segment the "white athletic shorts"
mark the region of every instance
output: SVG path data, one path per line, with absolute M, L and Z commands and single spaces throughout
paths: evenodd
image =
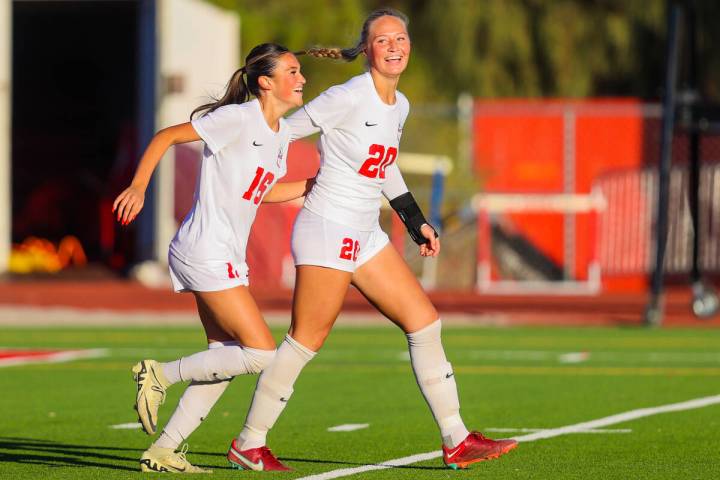
M 352 272 L 372 258 L 390 242 L 387 235 L 378 225 L 372 231 L 363 231 L 331 221 L 302 207 L 296 219 L 292 234 L 291 247 L 295 265 L 314 265 Z
M 243 262 L 214 262 L 194 263 L 182 258 L 171 250 L 168 255 L 168 264 L 171 279 L 175 292 L 181 292 L 196 291 L 201 292 L 218 291 L 236 287 L 249 285 L 247 264 Z

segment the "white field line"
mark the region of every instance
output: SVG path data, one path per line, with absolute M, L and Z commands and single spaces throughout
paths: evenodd
M 569 352 L 542 350 L 473 350 L 456 353 L 456 359 L 479 361 L 488 360 L 496 360 L 516 362 L 533 361 L 556 362 L 560 364 L 567 364 L 587 362 L 591 361 L 596 364 L 600 362 L 610 362 L 614 365 L 624 363 L 655 364 L 659 363 L 676 362 L 691 364 L 703 363 L 720 364 L 720 353 L 714 352 L 658 352 L 594 351 Z M 401 351 L 385 349 L 382 354 L 397 361 L 406 362 L 411 359 L 408 350 Z M 328 347 L 329 350 L 324 352 L 324 358 L 349 358 L 356 353 L 345 349 L 341 350 Z
M 590 356 L 588 352 L 571 352 L 569 353 L 561 354 L 557 358 L 560 363 L 569 364 L 575 364 L 584 362 L 588 360 Z
M 139 429 L 141 428 L 141 424 L 136 422 L 131 422 L 133 423 L 126 423 L 113 425 L 109 426 L 109 428 L 114 429 Z
M 326 431 L 333 432 L 346 432 L 358 430 L 368 428 L 369 424 L 366 423 L 362 424 L 346 424 L 330 427 Z
M 0 359 L 0 367 L 7 367 L 30 364 L 53 363 L 58 363 L 87 358 L 94 358 L 103 357 L 108 355 L 108 350 L 103 348 L 98 349 L 76 350 L 63 351 L 52 353 L 38 357 L 30 355 L 26 356 L 21 355 L 11 358 Z
M 574 352 L 578 354 L 585 354 L 594 361 L 618 361 L 652 363 L 672 362 L 695 363 L 720 363 L 720 353 L 714 352 L 614 352 L 594 351 L 592 352 Z M 463 358 L 468 358 L 474 360 L 499 360 L 522 361 L 547 361 L 558 360 L 568 354 L 555 351 L 539 350 L 477 350 L 463 353 Z M 409 359 L 408 353 L 404 359 Z M 583 355 L 578 355 L 581 359 Z
M 489 427 L 482 430 L 485 432 L 489 432 L 512 433 L 512 432 L 529 433 L 539 432 L 548 430 L 549 429 L 537 428 L 501 428 Z M 633 429 L 587 429 L 586 430 L 582 430 L 572 433 L 631 433 Z
M 638 409 L 594 420 L 533 433 L 515 438 L 518 442 L 528 442 L 560 436 L 585 430 L 599 428 L 636 419 L 659 414 L 700 408 L 720 403 L 720 394 L 662 406 Z M 352 468 L 343 468 L 301 478 L 296 480 L 328 480 L 365 472 L 407 465 L 437 458 L 442 456 L 442 451 L 433 451 L 409 456 L 371 465 Z

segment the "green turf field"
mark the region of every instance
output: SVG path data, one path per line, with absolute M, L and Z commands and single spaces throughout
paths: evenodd
M 571 425 L 645 407 L 654 407 L 720 394 L 720 330 L 605 328 L 444 328 L 444 340 L 449 359 L 455 367 L 464 418 L 468 426 L 494 437 L 529 435 L 525 432 L 497 433 L 491 428 L 546 429 Z M 204 348 L 200 328 L 5 328 L 0 329 L 0 347 L 59 348 L 107 348 L 107 357 L 59 363 L 0 368 L 0 478 L 153 478 L 158 476 L 138 473 L 138 458 L 151 440 L 138 430 L 117 430 L 109 426 L 137 421 L 132 409 L 134 389 L 129 367 L 137 360 L 149 357 L 165 361 Z M 339 469 L 358 467 L 440 449 L 438 431 L 412 376 L 403 335 L 391 328 L 346 328 L 335 329 L 323 350 L 306 369 L 296 385 L 295 394 L 269 438 L 269 447 L 296 471 L 289 474 L 239 472 L 229 468 L 224 458 L 229 442 L 241 428 L 256 378 L 237 378 L 205 422 L 189 440 L 191 462 L 214 469 L 213 478 L 297 478 Z M 615 432 L 573 433 L 525 443 L 501 459 L 478 464 L 460 473 L 445 469 L 440 458 L 401 467 L 360 473 L 345 478 L 382 479 L 482 478 L 487 479 L 720 479 L 720 403 L 701 408 L 654 415 L 602 427 Z M 183 388 L 176 384 L 161 412 L 161 424 L 168 418 Z M 327 428 L 344 424 L 369 424 L 369 428 L 348 432 L 329 432 Z

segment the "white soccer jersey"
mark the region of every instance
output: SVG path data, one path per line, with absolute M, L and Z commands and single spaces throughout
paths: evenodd
M 241 104 L 227 105 L 192 121 L 192 125 L 206 145 L 204 149 L 200 172 L 194 195 L 193 207 L 183 221 L 170 246 L 171 253 L 191 265 L 200 265 L 219 271 L 226 271 L 229 278 L 248 275 L 245 263 L 247 240 L 258 208 L 263 197 L 286 172 L 286 159 L 291 130 L 281 118 L 279 131 L 275 132 L 266 124 L 258 99 Z
M 321 159 L 321 168 L 315 184 L 305 200 L 305 208 L 327 219 L 365 231 L 373 230 L 378 224 L 383 185 L 389 176 L 401 176 L 396 163 L 403 126 L 409 111 L 409 104 L 403 93 L 397 92 L 395 105 L 384 104 L 378 95 L 369 72 L 355 77 L 341 85 L 333 86 L 287 119 L 295 139 L 308 133 L 307 116 L 322 132 L 319 144 Z

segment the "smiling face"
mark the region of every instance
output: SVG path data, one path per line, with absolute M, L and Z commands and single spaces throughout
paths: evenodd
M 288 52 L 278 58 L 272 77 L 268 77 L 270 89 L 274 97 L 280 101 L 292 107 L 300 107 L 303 103 L 303 87 L 306 81 L 300 71 L 301 66 L 294 54 Z
M 365 52 L 367 56 L 370 67 L 386 77 L 398 77 L 407 67 L 411 49 L 411 44 L 405 23 L 399 18 L 389 15 L 385 15 L 376 20 L 370 25 Z

